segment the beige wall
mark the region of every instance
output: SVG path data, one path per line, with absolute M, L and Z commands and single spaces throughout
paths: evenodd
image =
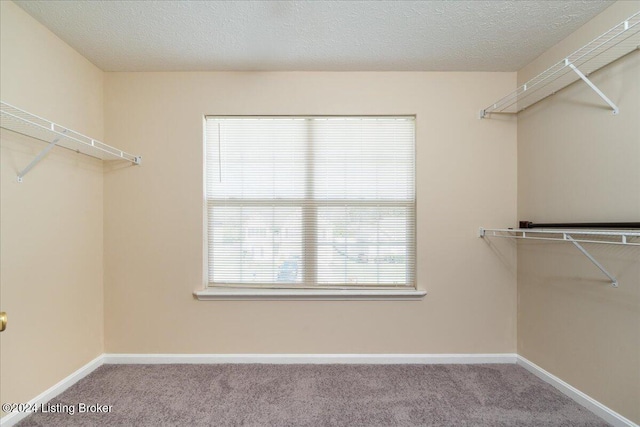
M 571 245 L 559 243 L 522 242 L 518 245 L 518 353 L 628 418 L 640 423 L 640 264 L 640 248 L 612 246 L 586 245 L 587 249 L 618 278 L 621 287 L 613 289 L 604 275 Z M 637 50 L 589 77 L 620 107 L 620 114 L 614 117 L 597 95 L 582 82 L 578 82 L 528 109 L 518 115 L 518 218 L 535 222 L 640 221 L 640 55 Z M 640 2 L 618 2 L 541 58 L 556 61 L 587 42 L 640 9 Z M 519 74 L 519 80 L 531 70 L 545 67 L 536 61 Z
M 25 167 L 46 144 L 3 130 L 1 134 L 0 221 L 1 244 L 0 249 L 0 310 L 8 312 L 8 329 L 0 334 L 0 393 L 3 402 L 26 402 L 103 353 L 103 176 L 101 162 L 61 149 L 55 149 L 18 184 L 15 179 L 17 171 Z M 103 136 L 103 73 L 11 2 L 0 1 L 0 96 L 2 100 L 97 138 Z
M 108 353 L 491 353 L 514 352 L 516 343 L 516 303 L 515 246 L 490 246 L 476 237 L 477 227 L 516 223 L 516 124 L 514 119 L 487 121 L 477 120 L 478 109 L 515 87 L 515 73 L 255 73 L 105 73 L 105 138 L 122 143 L 124 149 L 143 155 L 143 166 L 105 175 L 105 347 Z M 418 287 L 429 291 L 423 301 L 196 301 L 191 293 L 202 286 L 202 210 L 203 138 L 202 119 L 204 115 L 300 114 L 417 114 L 417 227 Z

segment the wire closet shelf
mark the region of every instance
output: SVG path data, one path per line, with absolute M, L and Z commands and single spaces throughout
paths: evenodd
M 618 287 L 618 280 L 580 244 L 584 243 L 607 244 L 614 245 L 633 246 L 640 247 L 640 230 L 636 229 L 623 230 L 577 229 L 532 229 L 528 228 L 522 229 L 489 229 L 480 227 L 478 237 L 484 238 L 489 237 L 517 239 L 532 240 L 555 241 L 567 242 L 571 243 L 581 252 L 604 274 L 609 278 L 613 287 Z
M 640 246 L 640 230 L 594 230 L 572 229 L 490 229 L 480 228 L 479 233 L 481 237 L 489 236 L 490 237 L 558 241 L 569 241 L 570 236 L 574 241 L 582 243 L 610 244 L 617 245 Z
M 104 160 L 126 160 L 138 166 L 141 162 L 141 157 L 133 155 L 65 127 L 59 125 L 46 119 L 23 110 L 5 102 L 0 101 L 0 127 L 50 144 L 24 169 L 18 173 L 18 181 L 21 182 L 23 177 L 56 145 L 85 155 Z
M 503 98 L 480 111 L 479 117 L 483 118 L 492 113 L 506 113 L 515 114 L 551 95 L 552 95 L 576 81 L 582 78 L 612 109 L 614 114 L 618 113 L 617 106 L 602 93 L 588 78 L 590 74 L 637 49 L 640 49 L 640 11 L 639 11 L 579 49 L 530 80 Z

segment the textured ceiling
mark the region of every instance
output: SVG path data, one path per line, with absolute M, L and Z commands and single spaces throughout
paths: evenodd
M 15 0 L 17 4 L 104 71 L 286 70 L 327 70 L 332 71 L 371 70 L 516 71 L 610 5 L 612 1 L 321 1 L 38 1 Z

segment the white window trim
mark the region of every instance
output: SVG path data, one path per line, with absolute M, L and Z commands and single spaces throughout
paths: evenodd
M 203 289 L 193 291 L 193 296 L 200 301 L 235 300 L 326 300 L 330 301 L 345 300 L 422 300 L 428 292 L 417 288 L 417 265 L 415 265 L 413 273 L 415 282 L 413 286 L 389 287 L 377 289 L 342 289 L 337 287 L 336 289 L 324 288 L 313 289 L 308 287 L 290 288 L 247 287 L 243 284 L 232 284 L 228 286 L 211 284 L 209 276 L 208 240 L 207 238 L 209 221 L 207 217 L 208 207 L 206 175 L 206 162 L 203 177 L 203 254 Z M 204 115 L 202 120 L 203 134 L 206 134 L 207 118 L 215 116 Z M 364 204 L 373 204 L 388 203 L 389 201 L 382 201 L 360 202 Z M 206 160 L 206 136 L 203 145 L 203 156 Z M 413 201 L 414 210 L 417 206 L 417 200 Z M 416 238 L 414 229 L 413 239 Z M 418 251 L 416 245 L 413 250 Z M 416 222 L 413 227 L 418 227 Z
M 421 300 L 428 292 L 416 289 L 398 289 L 364 290 L 351 289 L 347 290 L 331 289 L 274 289 L 240 288 L 208 287 L 202 290 L 198 290 L 193 293 L 196 298 L 201 301 L 230 300 Z

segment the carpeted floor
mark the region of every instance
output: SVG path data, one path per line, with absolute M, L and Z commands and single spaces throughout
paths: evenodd
M 104 365 L 50 402 L 49 407 L 64 410 L 64 404 L 74 408 L 75 413 L 35 413 L 24 419 L 18 426 L 309 426 L 607 426 L 604 421 L 517 365 Z M 110 413 L 78 413 L 80 403 L 91 405 L 111 405 Z

